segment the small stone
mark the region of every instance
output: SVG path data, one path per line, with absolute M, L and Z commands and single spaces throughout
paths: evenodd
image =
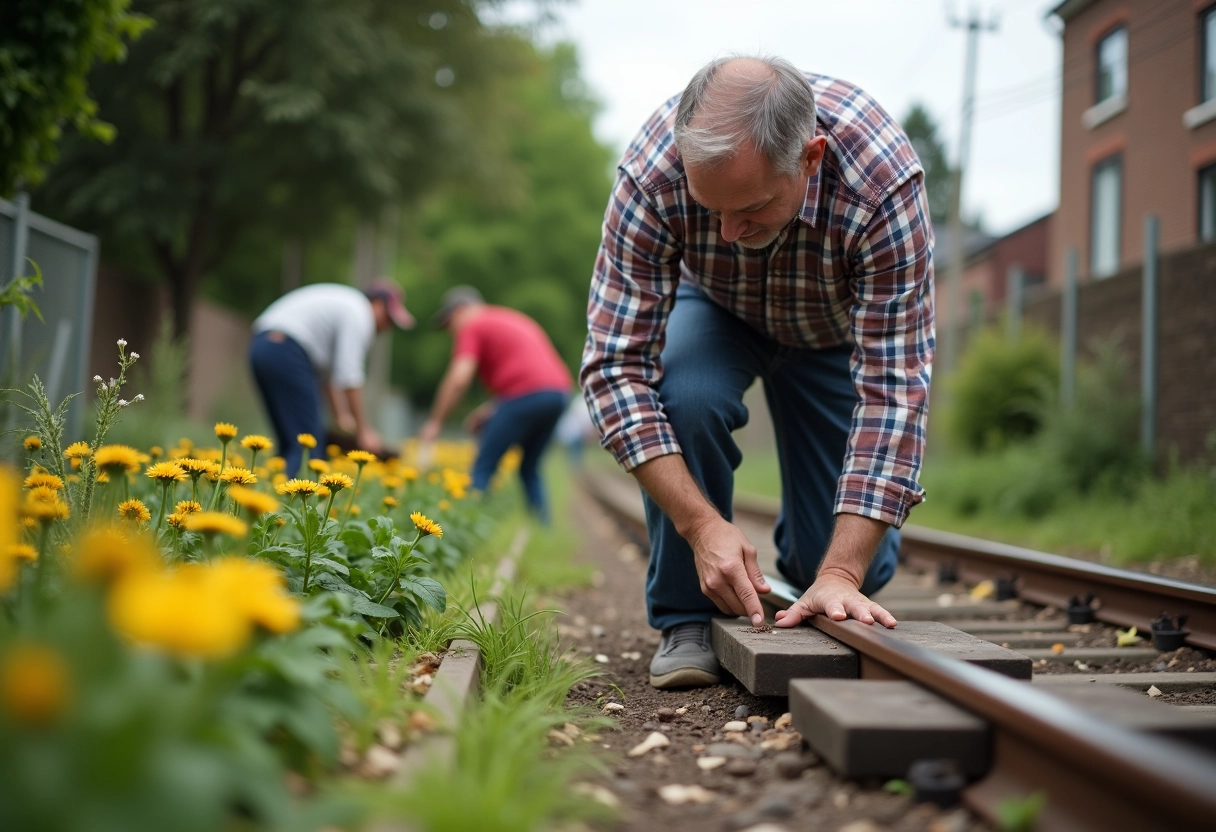
M 685 707 L 680 707 L 682 708 L 678 708 L 674 711 L 675 715 L 680 716 L 687 714 L 689 708 Z
M 575 740 L 562 731 L 555 729 L 548 731 L 548 737 L 552 745 L 559 746 L 574 746 Z
M 411 731 L 418 733 L 424 733 L 435 729 L 436 725 L 435 719 L 428 713 L 421 711 L 416 711 L 410 714 L 408 722 L 408 726 Z
M 410 683 L 410 688 L 416 693 L 424 695 L 428 692 L 433 681 L 433 677 L 430 673 L 425 673 L 420 675 Z
M 760 746 L 762 750 L 771 751 L 788 751 L 796 749 L 801 746 L 802 738 L 798 732 L 789 732 L 776 735 L 763 741 Z
M 778 774 L 784 779 L 793 780 L 798 778 L 804 770 L 810 767 L 812 760 L 808 756 L 794 752 L 783 752 L 778 754 L 775 761 Z
M 679 784 L 670 784 L 658 788 L 658 794 L 663 801 L 673 806 L 678 806 L 690 803 L 708 804 L 714 800 L 714 793 L 698 785 L 687 786 Z
M 764 822 L 762 823 L 748 826 L 742 829 L 741 832 L 787 832 L 786 827 L 771 823 Z
M 615 810 L 620 808 L 620 800 L 612 791 L 601 785 L 579 782 L 572 785 L 572 791 L 581 796 L 586 797 L 611 809 Z
M 749 718 L 748 723 L 753 733 L 757 734 L 761 734 L 769 728 L 768 720 L 760 719 L 753 721 L 754 718 Z
M 578 614 L 573 617 L 573 621 L 576 626 L 585 627 L 588 623 L 588 619 L 584 616 L 580 614 Z
M 610 660 L 608 656 L 602 653 L 594 655 L 594 659 L 597 663 L 604 664 L 608 664 Z
M 1195 672 L 1196 670 L 1195 666 L 1191 666 L 1187 668 L 1186 672 Z
M 622 704 L 614 702 L 608 702 L 603 706 L 602 711 L 606 713 L 622 711 L 624 710 L 624 706 Z
M 1155 664 L 1153 668 L 1154 672 L 1164 672 L 1168 670 L 1168 666 L 1166 662 L 1162 661 Z
M 620 654 L 622 659 L 632 661 L 636 661 L 641 659 L 642 655 L 639 651 L 628 651 Z
M 374 744 L 367 751 L 358 769 L 360 776 L 370 779 L 381 779 L 397 771 L 401 763 L 400 756 L 382 745 Z
M 751 712 L 746 705 L 739 705 L 735 711 L 735 720 L 746 720 Z
M 696 764 L 699 769 L 703 771 L 710 771 L 723 766 L 727 763 L 727 758 L 723 756 L 705 756 L 697 758 Z
M 656 731 L 660 729 L 659 724 L 652 721 L 648 721 L 643 723 L 643 729 L 649 731 Z
M 735 720 L 726 723 L 723 727 L 724 731 L 729 733 L 732 732 L 742 732 L 748 729 L 747 723 L 740 720 Z
M 708 705 L 702 705 L 700 709 L 702 712 L 706 713 L 710 713 L 713 709 Z
M 746 718 L 746 721 L 750 724 L 758 722 L 763 722 L 767 725 L 768 720 L 765 717 L 757 715 L 751 715 Z
M 1151 685 L 1146 694 L 1151 698 L 1156 698 L 1162 696 L 1162 691 L 1154 685 Z
M 774 727 L 779 730 L 784 730 L 792 725 L 792 714 L 787 712 L 778 717 L 774 724 Z
M 854 821 L 841 827 L 837 832 L 881 832 L 880 828 L 872 821 L 867 819 Z
M 701 743 L 692 745 L 692 750 L 694 754 L 703 754 L 706 750 L 706 745 Z
M 400 749 L 404 743 L 404 739 L 400 727 L 393 720 L 383 719 L 378 722 L 377 727 L 377 734 L 380 744 L 394 751 Z
M 760 815 L 768 818 L 781 819 L 791 817 L 795 811 L 795 806 L 790 799 L 782 795 L 768 795 L 757 804 L 756 808 Z
M 754 761 L 746 759 L 733 759 L 725 767 L 726 773 L 736 777 L 747 777 L 755 774 L 757 767 Z
M 596 624 L 591 626 L 589 631 L 591 636 L 595 638 L 603 638 L 606 634 L 606 629 L 602 625 Z
M 838 809 L 844 809 L 848 807 L 850 801 L 848 793 L 842 790 L 837 792 L 833 795 L 832 802 L 833 806 Z
M 629 750 L 628 757 L 640 757 L 652 750 L 668 747 L 671 741 L 663 734 L 656 732 L 651 732 L 646 739 Z
M 739 758 L 754 759 L 760 756 L 760 752 L 756 749 L 734 743 L 726 742 L 709 744 L 705 751 L 712 756 L 722 756 L 730 758 Z
M 660 708 L 656 710 L 656 715 L 661 722 L 670 722 L 674 720 L 677 712 L 669 708 Z
M 568 722 L 561 727 L 561 731 L 571 738 L 576 740 L 582 733 L 577 725 Z

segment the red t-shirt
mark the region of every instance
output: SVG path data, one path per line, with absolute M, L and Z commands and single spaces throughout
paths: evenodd
M 471 356 L 477 360 L 479 378 L 496 398 L 511 398 L 541 391 L 555 390 L 565 392 L 571 388 L 571 374 L 542 328 L 526 314 L 504 307 L 487 305 L 455 335 L 454 357 Z

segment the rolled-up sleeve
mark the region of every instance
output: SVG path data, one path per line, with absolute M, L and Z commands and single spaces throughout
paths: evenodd
M 369 308 L 366 315 L 358 314 L 352 315 L 350 320 L 338 330 L 334 347 L 334 356 L 330 378 L 333 385 L 339 389 L 361 388 L 365 382 L 365 361 L 375 334 L 375 324 Z
M 588 307 L 588 335 L 583 355 L 580 381 L 593 419 L 602 436 L 602 443 L 628 471 L 651 459 L 681 451 L 679 443 L 660 406 L 657 389 L 662 372 L 660 358 L 667 315 L 672 308 L 682 248 L 646 193 L 626 170 L 621 169 L 605 215 L 601 245 L 594 269 Z
M 911 508 L 925 498 L 918 481 L 924 450 L 931 365 L 935 347 L 932 254 L 933 237 L 920 173 L 905 181 L 884 201 L 860 236 L 854 261 L 857 265 L 851 285 L 855 299 L 851 312 L 851 327 L 856 346 L 850 370 L 860 399 L 854 410 L 848 447 L 842 474 L 838 482 L 835 512 L 859 514 L 901 527 Z

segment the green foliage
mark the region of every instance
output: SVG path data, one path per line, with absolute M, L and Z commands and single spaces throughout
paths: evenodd
M 0 290 L 0 310 L 9 307 L 15 307 L 23 320 L 32 311 L 39 321 L 44 321 L 38 305 L 29 297 L 35 288 L 40 289 L 43 283 L 41 270 L 37 263 L 31 260 L 30 264 L 34 267 L 34 275 L 15 278 Z
M 114 127 L 98 118 L 98 105 L 89 95 L 87 78 L 94 63 L 121 61 L 126 55 L 126 42 L 136 39 L 152 23 L 147 17 L 127 11 L 132 0 L 8 0 L 0 6 L 0 195 L 9 196 L 16 188 L 39 185 L 45 175 L 45 168 L 55 160 L 64 124 L 69 124 L 84 138 L 106 142 L 113 140 Z
M 902 120 L 902 126 L 918 156 L 925 171 L 924 179 L 926 195 L 933 224 L 943 228 L 949 220 L 952 196 L 952 170 L 947 157 L 945 144 L 938 132 L 939 128 L 926 107 L 919 103 L 914 103 Z
M 1002 832 L 1033 832 L 1036 826 L 1038 818 L 1046 804 L 1047 796 L 1045 792 L 1035 792 L 1022 798 L 1008 798 L 998 803 L 996 812 L 998 825 Z
M 969 341 L 957 373 L 948 381 L 951 392 L 951 407 L 948 418 L 952 440 L 973 451 L 1000 449 L 1012 442 L 1032 437 L 1041 428 L 1046 404 L 1053 400 L 1058 384 L 1058 361 L 1055 346 L 1047 336 L 1034 330 L 1027 331 L 1014 343 L 1009 343 L 1004 334 L 992 328 L 977 332 Z
M 437 308 L 441 294 L 453 283 L 476 285 L 489 302 L 507 305 L 531 315 L 542 325 L 572 369 L 577 366 L 586 334 L 585 315 L 589 282 L 598 246 L 603 213 L 610 187 L 611 152 L 595 140 L 591 124 L 596 105 L 585 94 L 573 48 L 561 45 L 543 53 L 523 41 L 515 45 L 514 72 L 491 85 L 486 94 L 486 118 L 497 126 L 503 170 L 491 187 L 453 185 L 442 190 L 406 218 L 406 285 L 410 305 L 424 315 Z M 421 330 L 395 338 L 395 382 L 403 385 L 417 402 L 431 398 L 452 349 L 448 335 Z

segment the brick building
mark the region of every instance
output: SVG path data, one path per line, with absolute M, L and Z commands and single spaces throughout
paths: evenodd
M 1032 221 L 1001 237 L 991 239 L 975 251 L 969 252 L 964 267 L 962 296 L 966 304 L 968 325 L 975 325 L 995 317 L 1004 309 L 1010 269 L 1015 266 L 1022 270 L 1024 290 L 1029 298 L 1037 294 L 1046 283 L 1048 244 L 1053 215 L 1049 214 Z
M 1047 276 L 1051 287 L 1062 286 L 1067 250 L 1078 251 L 1081 281 L 1104 279 L 1143 259 L 1144 215 L 1153 213 L 1160 218 L 1160 247 L 1163 255 L 1216 239 L 1216 3 L 1211 0 L 1065 0 L 1050 13 L 1063 24 L 1062 106 L 1059 208 L 1052 228 Z

